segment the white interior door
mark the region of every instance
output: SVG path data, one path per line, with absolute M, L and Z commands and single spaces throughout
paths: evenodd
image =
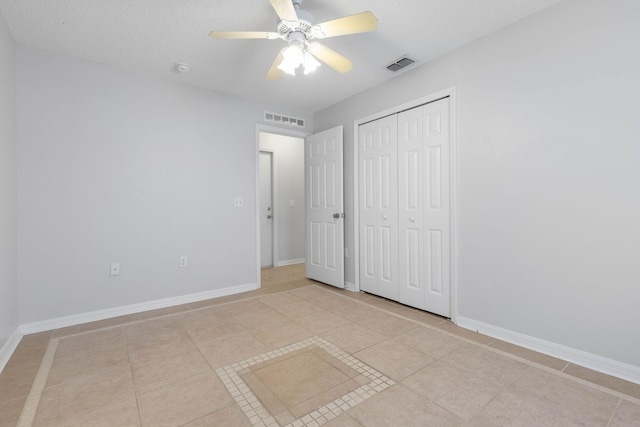
M 273 154 L 269 152 L 260 151 L 259 156 L 260 182 L 260 255 L 261 253 L 260 261 L 261 267 L 268 267 L 274 265 L 273 254 L 273 203 L 272 205 L 273 175 L 272 170 L 273 164 L 272 160 Z
M 451 196 L 452 192 L 451 187 L 451 159 L 450 116 L 449 97 L 423 106 L 424 167 L 424 189 L 423 193 L 425 210 L 424 217 L 424 226 L 425 230 L 424 249 L 426 266 L 425 310 L 447 317 L 451 317 Z
M 343 187 L 343 126 L 339 126 L 305 138 L 305 147 L 306 221 L 306 277 L 338 287 L 344 288 L 344 232 Z
M 398 284 L 397 280 L 398 262 L 398 222 L 397 199 L 397 118 L 395 114 L 359 126 L 359 162 L 360 234 L 360 289 L 394 300 L 398 300 Z

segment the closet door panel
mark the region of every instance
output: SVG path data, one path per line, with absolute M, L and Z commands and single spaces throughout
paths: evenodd
M 424 308 L 425 282 L 424 242 L 423 218 L 424 202 L 423 198 L 424 186 L 423 123 L 422 108 L 418 107 L 398 114 L 398 148 L 399 168 L 398 172 L 399 224 L 399 258 L 400 262 L 399 277 L 399 302 L 418 308 Z
M 362 125 L 359 130 L 359 163 L 360 243 L 360 262 L 361 266 L 360 285 L 362 290 L 393 299 L 397 299 L 398 242 L 397 225 L 397 121 L 395 116 L 390 116 Z
M 425 310 L 447 317 L 451 315 L 450 303 L 451 273 L 451 229 L 450 225 L 451 215 L 451 151 L 449 117 L 449 99 L 447 98 L 423 106 L 424 139 L 425 186 L 424 190 L 425 208 L 424 216 L 425 234 L 424 250 L 426 255 L 427 280 L 425 300 Z

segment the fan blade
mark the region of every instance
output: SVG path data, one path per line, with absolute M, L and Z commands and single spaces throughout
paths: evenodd
M 286 48 L 283 48 L 278 54 L 270 69 L 265 77 L 265 80 L 278 80 L 282 77 L 285 72 L 278 68 L 277 67 L 281 64 L 284 59 L 283 53 Z
M 378 20 L 372 12 L 367 11 L 318 24 L 312 29 L 314 35 L 318 38 L 330 37 L 367 32 L 375 30 L 377 27 Z
M 353 64 L 350 60 L 334 51 L 323 44 L 318 42 L 311 42 L 308 47 L 309 52 L 318 59 L 340 73 L 345 73 L 349 71 L 353 68 Z
M 291 0 L 270 0 L 270 3 L 280 19 L 284 21 L 298 21 L 297 14 Z
M 275 39 L 279 37 L 278 33 L 270 32 L 248 31 L 211 31 L 209 34 L 212 38 L 217 39 Z

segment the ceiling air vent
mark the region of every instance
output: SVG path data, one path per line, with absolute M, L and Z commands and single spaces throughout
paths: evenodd
M 406 56 L 405 56 L 391 64 L 387 66 L 387 69 L 395 72 L 400 70 L 414 63 L 415 61 Z
M 287 116 L 281 114 L 270 112 L 264 111 L 264 121 L 274 123 L 295 127 L 299 127 L 304 128 L 305 124 L 304 119 Z

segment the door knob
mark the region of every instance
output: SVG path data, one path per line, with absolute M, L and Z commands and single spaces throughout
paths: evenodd
M 383 215 L 382 218 L 383 220 L 387 220 L 388 217 L 385 215 Z
M 333 218 L 338 219 L 340 218 L 340 214 L 338 213 L 334 213 L 333 216 Z
M 272 217 L 272 215 L 267 215 L 267 219 L 271 219 Z
M 415 218 L 414 217 L 410 217 L 409 220 L 409 221 L 413 223 L 414 221 L 415 223 Z

